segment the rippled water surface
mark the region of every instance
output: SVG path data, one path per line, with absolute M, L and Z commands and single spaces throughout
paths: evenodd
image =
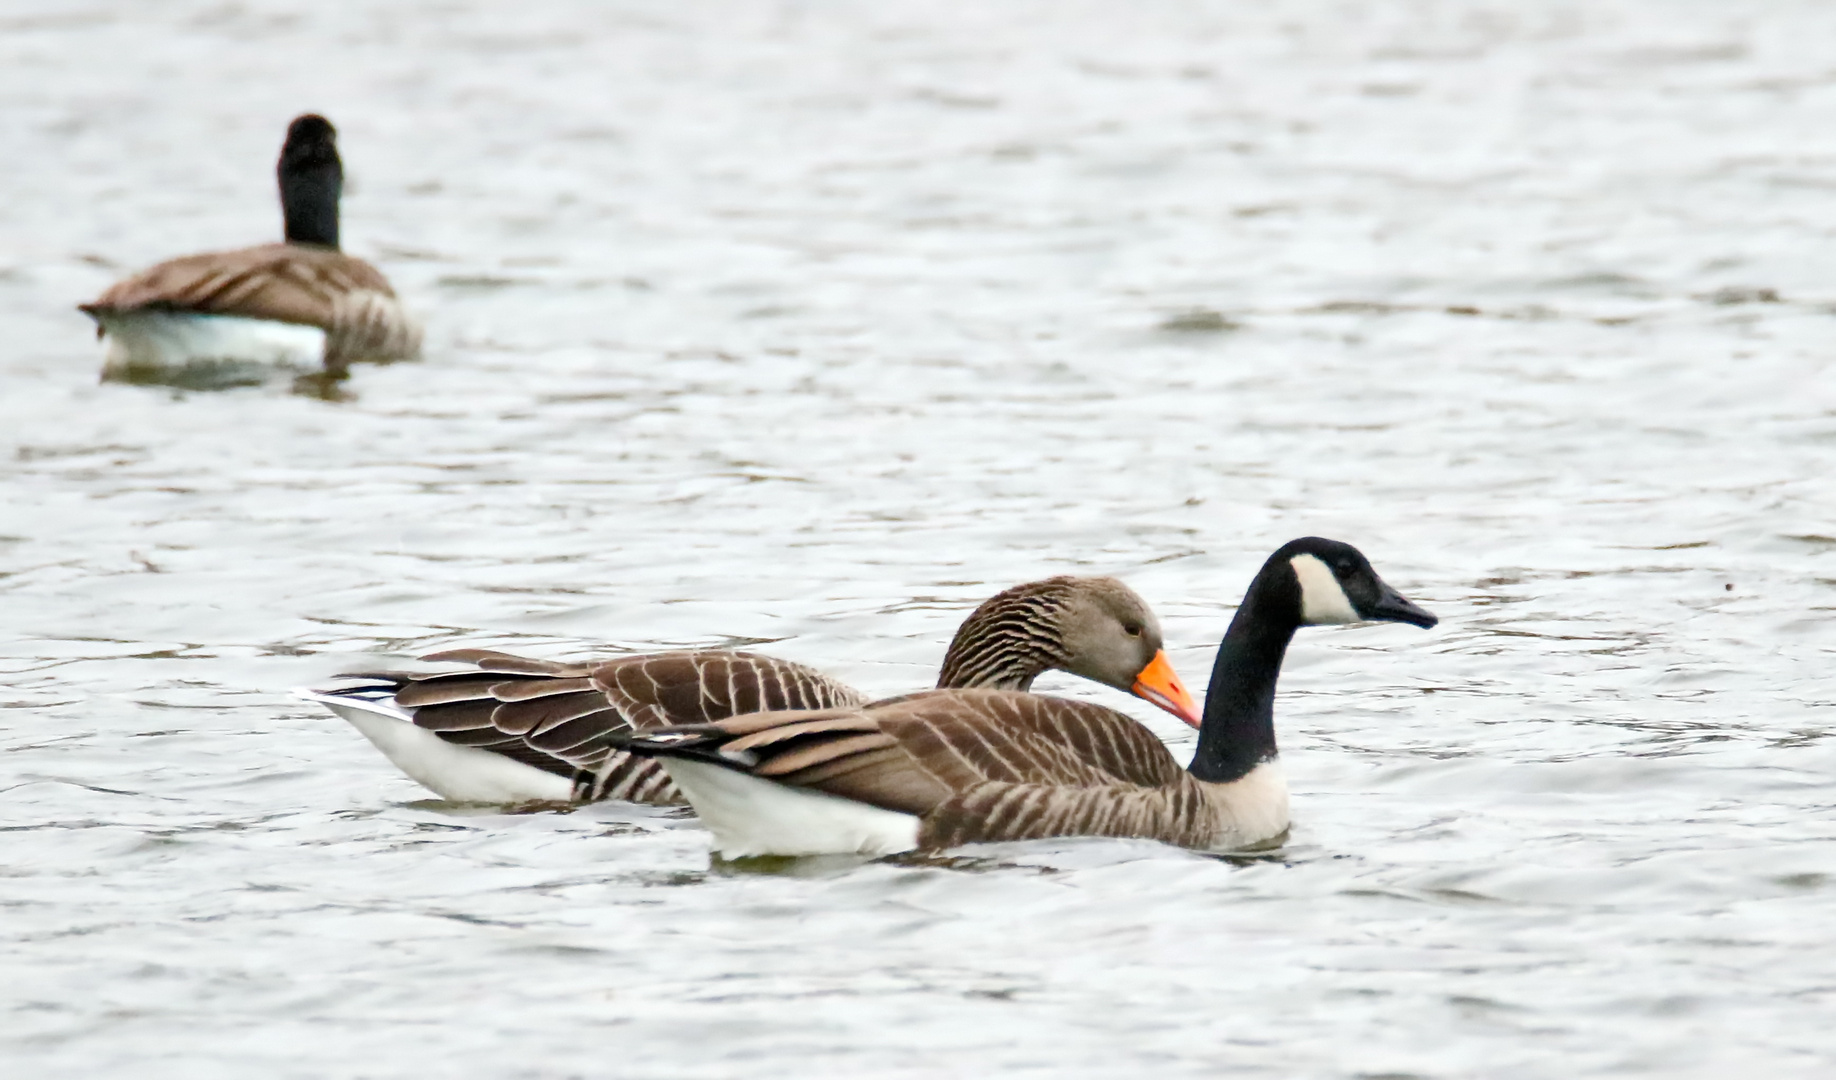
M 1836 384 L 1836 8 L 1814 3 L 731 3 L 11 3 L 0 11 L 0 319 L 1 1052 L 13 1075 L 376 1077 L 1131 1075 L 1314 1077 L 1827 1076 L 1836 1053 L 1836 715 Z M 1154 603 L 1195 689 L 1247 579 L 1275 544 L 1311 532 L 1350 540 L 1444 623 L 1303 631 L 1277 707 L 1297 826 L 1277 857 L 1229 862 L 1143 843 L 1078 841 L 971 850 L 938 862 L 800 865 L 775 874 L 710 865 L 705 837 L 685 815 L 613 806 L 523 816 L 438 803 L 290 687 L 463 642 L 551 655 L 750 642 L 885 693 L 926 685 L 965 609 L 999 587 L 1055 572 L 1118 573 Z M 272 162 L 287 118 L 312 108 L 337 122 L 350 177 L 346 245 L 381 265 L 430 325 L 424 363 L 358 369 L 338 402 L 266 388 L 208 394 L 96 383 L 99 352 L 75 303 L 159 257 L 273 237 Z M 1177 723 L 1115 693 L 1055 677 L 1041 687 L 1124 707 L 1189 753 Z

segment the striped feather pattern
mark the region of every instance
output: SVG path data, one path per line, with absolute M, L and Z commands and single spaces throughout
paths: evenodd
M 595 689 L 576 692 L 546 695 L 535 698 L 501 703 L 493 712 L 493 724 L 505 733 L 526 737 L 539 731 L 546 734 L 571 721 L 598 713 L 609 713 L 606 697 Z M 514 688 L 519 684 L 499 684 Z
M 395 695 L 396 704 L 403 708 L 422 708 L 452 703 L 495 698 L 491 692 L 492 688 L 505 681 L 502 676 L 494 674 L 482 676 L 470 672 L 456 675 L 438 676 L 407 682 Z
M 754 654 L 717 651 L 665 653 L 621 658 L 596 664 L 570 664 L 528 659 L 490 650 L 462 649 L 433 654 L 425 659 L 470 664 L 468 670 L 421 675 L 382 673 L 374 677 L 395 681 L 394 703 L 412 713 L 414 723 L 452 743 L 491 750 L 572 780 L 578 801 L 609 799 L 669 804 L 682 802 L 664 770 L 652 760 L 613 748 L 612 736 L 632 730 L 710 721 L 762 710 L 826 708 L 864 704 L 865 696 L 803 665 Z
M 920 817 L 919 846 L 934 849 L 972 843 L 1068 836 L 1136 837 L 1201 848 L 1264 840 L 1286 828 L 1286 787 L 1247 814 L 1234 805 L 1227 785 L 1207 784 L 1187 774 L 1157 737 L 1128 716 L 1092 703 L 998 690 L 931 691 L 856 709 L 740 716 L 696 729 L 703 737 L 693 753 L 761 777 Z M 637 752 L 680 753 L 679 744 L 641 738 L 628 740 Z M 1251 835 L 1237 836 L 1242 819 L 1258 814 L 1269 820 L 1248 826 Z
M 545 678 L 503 683 L 494 695 L 500 702 L 515 702 L 530 701 L 546 697 L 583 691 L 592 692 L 596 689 L 590 677 L 573 678 L 557 676 Z
M 951 642 L 936 685 L 940 688 L 973 687 L 1026 690 L 1039 673 L 1064 665 L 1067 657 L 1059 619 L 1079 589 L 1087 589 L 1092 580 L 1060 576 L 1005 590 L 981 604 L 961 626 Z
M 925 818 L 920 831 L 921 847 L 938 849 L 976 842 L 1040 839 L 1064 836 L 1086 836 L 1153 839 L 1185 847 L 1210 848 L 1218 829 L 1212 810 L 1194 780 L 1168 789 L 1139 787 L 1117 783 L 1075 787 L 1052 784 L 983 783 L 953 796 Z
M 479 696 L 425 704 L 416 709 L 416 725 L 443 735 L 472 730 L 487 730 L 500 735 L 493 723 L 493 716 L 498 706 L 497 701 L 489 696 L 489 683 L 473 692 Z M 398 694 L 397 704 L 402 705 Z M 454 737 L 448 741 L 459 741 Z

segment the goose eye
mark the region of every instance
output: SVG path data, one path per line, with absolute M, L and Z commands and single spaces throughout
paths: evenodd
M 1133 623 L 1129 623 L 1124 625 L 1123 629 L 1128 636 L 1135 637 L 1139 637 L 1143 629 L 1140 624 Z

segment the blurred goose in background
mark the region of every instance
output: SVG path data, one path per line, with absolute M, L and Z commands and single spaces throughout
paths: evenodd
M 669 652 L 574 664 L 535 660 L 484 649 L 458 649 L 422 658 L 467 664 L 464 670 L 431 674 L 388 672 L 345 676 L 350 686 L 296 692 L 348 720 L 407 775 L 447 799 L 466 802 L 587 802 L 608 799 L 669 804 L 683 799 L 657 761 L 627 753 L 615 745 L 617 736 L 636 730 L 709 722 L 767 710 L 861 707 L 867 696 L 802 664 L 753 653 L 714 650 Z M 1114 578 L 1061 576 L 1013 587 L 982 603 L 959 628 L 946 655 L 937 685 L 1027 691 L 1037 676 L 1055 668 L 1138 695 L 1197 727 L 1197 707 L 1164 654 L 1159 622 L 1140 596 Z
M 1297 627 L 1374 620 L 1433 627 L 1438 620 L 1384 584 L 1357 548 L 1322 538 L 1302 538 L 1277 549 L 1255 577 L 1218 650 L 1193 762 L 1183 770 L 1158 738 L 1132 718 L 1093 703 L 988 689 L 944 689 L 868 705 L 736 716 L 722 721 L 626 734 L 614 740 L 632 752 L 658 757 L 714 836 L 714 849 L 723 856 L 850 854 L 881 855 L 973 843 L 1069 836 L 1135 837 L 1213 851 L 1272 845 L 1285 836 L 1289 823 L 1287 788 L 1278 762 L 1272 706 L 1284 652 Z
M 142 373 L 212 365 L 275 365 L 343 372 L 352 361 L 405 359 L 419 355 L 422 331 L 397 298 L 385 277 L 371 264 L 339 251 L 339 204 L 344 179 L 333 126 L 321 116 L 308 114 L 291 121 L 277 167 L 286 242 L 175 258 L 120 281 L 80 309 L 94 318 L 107 345 L 104 376 L 132 379 Z

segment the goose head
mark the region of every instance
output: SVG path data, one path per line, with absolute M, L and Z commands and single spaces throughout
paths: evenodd
M 1296 625 L 1328 625 L 1370 621 L 1403 622 L 1427 629 L 1436 625 L 1439 619 L 1410 601 L 1382 581 L 1363 554 L 1350 544 L 1317 537 L 1306 537 L 1289 542 L 1270 557 L 1265 571 L 1291 580 L 1286 589 L 1296 606 Z
M 1200 780 L 1216 783 L 1238 782 L 1277 757 L 1273 710 L 1278 680 L 1287 647 L 1299 627 L 1373 621 L 1403 622 L 1428 629 L 1439 620 L 1383 583 L 1363 554 L 1347 543 L 1306 536 L 1285 544 L 1270 555 L 1248 589 L 1220 645 L 1210 679 L 1205 718 L 1189 771 Z M 1279 797 L 1285 807 L 1285 787 Z
M 1164 653 L 1160 623 L 1141 596 L 1114 578 L 1061 576 L 1020 585 L 996 595 L 977 608 L 956 633 L 940 674 L 939 687 L 975 687 L 1024 690 L 1045 670 L 1060 670 L 1139 696 L 1196 727 L 1200 721 L 1199 710 Z
M 1164 651 L 1162 631 L 1156 616 L 1140 596 L 1115 578 L 1082 578 L 1058 618 L 1058 629 L 1064 644 L 1062 670 L 1142 697 L 1196 727 L 1201 722 L 1196 705 L 1178 677 Z
M 306 113 L 290 123 L 277 166 L 277 174 L 284 216 L 286 240 L 291 243 L 319 245 L 336 249 L 339 245 L 339 202 L 342 190 L 342 167 L 336 146 L 336 128 L 322 116 Z

